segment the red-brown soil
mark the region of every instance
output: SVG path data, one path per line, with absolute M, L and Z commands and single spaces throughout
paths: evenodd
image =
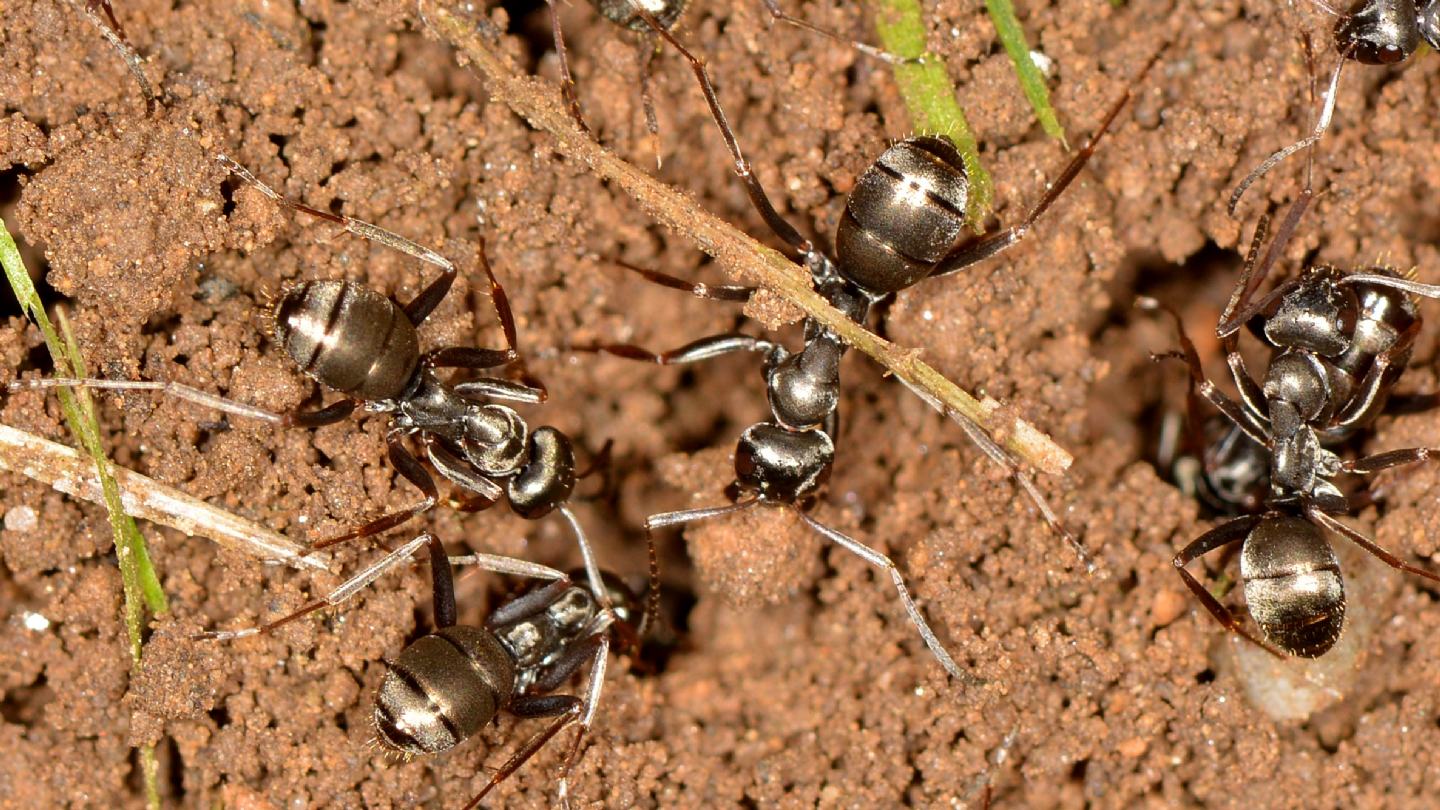
M 1052 98 L 1076 144 L 1155 50 L 1164 54 L 1083 176 L 1020 248 L 969 272 L 906 290 L 884 317 L 884 330 L 963 386 L 1004 399 L 1077 456 L 1070 475 L 1040 484 L 1107 574 L 1088 577 L 1023 497 L 957 431 L 859 355 L 847 358 L 839 462 L 817 517 L 893 554 L 956 659 L 988 682 L 967 690 L 948 680 L 917 638 L 886 579 L 853 557 L 799 534 L 776 512 L 662 541 L 667 586 L 696 598 L 661 673 L 612 668 L 597 726 L 572 778 L 577 804 L 608 807 L 979 806 L 988 777 L 995 807 L 1426 807 L 1440 789 L 1440 611 L 1433 586 L 1353 559 L 1356 656 L 1340 691 L 1305 719 L 1273 720 L 1252 702 L 1230 638 L 1188 597 L 1169 559 L 1211 523 L 1145 460 L 1156 411 L 1181 405 L 1180 368 L 1148 360 L 1175 343 L 1168 323 L 1130 309 L 1139 291 L 1176 304 L 1197 336 L 1210 332 L 1259 211 L 1294 197 L 1304 161 L 1294 158 L 1254 189 L 1236 220 L 1223 210 L 1229 191 L 1260 159 L 1304 133 L 1312 113 L 1296 26 L 1328 43 L 1328 19 L 1308 3 L 1021 2 L 1032 43 L 1055 61 Z M 757 362 L 743 357 L 677 371 L 565 351 L 601 339 L 665 348 L 746 323 L 735 309 L 646 284 L 609 262 L 618 257 L 688 278 L 723 280 L 684 240 L 659 228 L 510 114 L 400 2 L 269 4 L 122 2 L 116 12 L 174 106 L 148 116 L 119 58 L 69 2 L 21 0 L 5 5 L 0 54 L 0 212 L 73 320 L 92 368 L 104 375 L 172 379 L 280 410 L 317 394 L 269 342 L 264 297 L 289 280 L 348 277 L 408 300 L 434 269 L 289 214 L 227 180 L 209 155 L 218 148 L 304 202 L 380 223 L 473 267 L 480 236 L 518 311 L 523 347 L 553 396 L 526 416 L 562 428 L 591 450 L 614 438 L 618 497 L 578 505 L 606 567 L 643 581 L 645 515 L 720 502 L 735 436 L 766 413 Z M 166 803 L 190 807 L 459 807 L 535 724 L 505 718 L 447 756 L 401 764 L 366 746 L 381 663 L 429 624 L 428 577 L 422 565 L 386 577 L 337 614 L 228 646 L 190 641 L 190 632 L 276 616 L 339 580 L 273 566 L 145 526 L 172 609 L 154 624 L 139 676 L 131 674 L 105 512 L 13 475 L 3 475 L 0 807 L 141 805 L 135 743 L 158 743 Z M 706 55 L 740 139 L 784 214 L 828 242 L 857 173 L 910 125 L 887 66 L 823 39 L 776 27 L 753 0 L 697 0 L 679 30 Z M 283 433 L 239 421 L 221 432 L 201 410 L 133 396 L 107 399 L 102 418 L 116 460 L 303 540 L 321 538 L 416 496 L 385 462 L 383 418 Z M 1323 196 L 1287 252 L 1286 273 L 1307 256 L 1349 267 L 1383 260 L 1440 283 L 1431 201 L 1440 187 L 1436 59 L 1428 54 L 1398 68 L 1350 70 L 1315 171 Z M 931 48 L 946 60 L 996 180 L 1001 218 L 1014 219 L 1067 158 L 1034 124 L 979 0 L 926 2 Z M 763 235 L 684 64 L 667 51 L 654 64 L 665 178 L 753 234 Z M 563 14 L 582 105 L 600 139 L 641 166 L 654 165 L 636 93 L 637 43 L 578 2 Z M 562 522 L 437 510 L 422 522 L 453 547 L 507 553 L 568 567 L 578 562 Z M 1440 553 L 1433 467 L 1387 475 L 1387 501 L 1356 521 L 1408 560 Z M 488 300 L 469 272 L 422 331 L 427 345 L 499 345 Z M 505 783 L 488 806 L 549 807 L 563 746 L 553 746 Z M 494 12 L 541 75 L 557 76 L 543 3 Z M 46 369 L 36 335 L 8 307 L 0 379 Z M 57 438 L 64 434 L 54 400 L 28 393 L 3 399 L 3 422 Z M 1373 448 L 1434 444 L 1440 416 L 1382 419 Z M 873 40 L 854 3 L 781 1 L 816 23 Z M 505 586 L 475 575 L 460 578 L 461 618 L 477 623 Z M 1402 389 L 1433 388 L 1436 329 L 1426 329 Z M 349 571 L 376 552 L 357 547 L 337 555 Z

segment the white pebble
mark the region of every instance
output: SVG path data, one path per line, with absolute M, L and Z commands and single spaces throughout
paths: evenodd
M 9 509 L 4 516 L 4 528 L 9 531 L 22 532 L 34 531 L 38 524 L 38 516 L 32 507 L 21 505 Z

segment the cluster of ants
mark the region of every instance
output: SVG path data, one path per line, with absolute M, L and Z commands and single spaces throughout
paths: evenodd
M 391 532 L 441 503 L 435 473 L 461 493 L 455 508 L 475 512 L 504 502 L 521 518 L 536 520 L 557 512 L 572 529 L 584 568 L 569 573 L 525 560 L 482 554 L 450 556 L 439 538 L 424 532 L 295 612 L 261 626 L 204 633 L 215 641 L 262 634 L 345 600 L 426 548 L 431 569 L 434 629 L 411 643 L 392 661 L 374 702 L 378 741 L 406 755 L 435 754 L 457 746 L 502 712 L 550 720 L 514 752 L 466 807 L 472 807 L 565 728 L 578 725 L 557 789 L 564 801 L 568 774 L 598 707 L 611 645 L 634 649 L 655 623 L 659 584 L 652 531 L 765 506 L 791 508 L 809 528 L 888 575 L 916 631 L 945 671 L 964 685 L 981 681 L 954 661 L 912 597 L 898 567 L 885 555 L 807 515 L 831 475 L 839 435 L 840 363 L 848 347 L 832 330 L 807 318 L 799 349 L 739 332 L 705 336 L 677 349 L 656 352 L 633 344 L 605 343 L 580 348 L 662 365 L 691 364 L 734 353 L 758 354 L 770 417 L 745 429 L 737 442 L 728 504 L 650 515 L 643 528 L 650 546 L 650 589 L 640 596 L 601 567 L 570 504 L 577 482 L 606 465 L 606 449 L 579 470 L 573 440 L 552 426 L 532 428 L 512 406 L 545 403 L 546 387 L 523 372 L 515 317 L 481 246 L 479 259 L 506 342 L 505 348 L 447 347 L 421 353 L 417 330 L 448 294 L 460 271 L 443 255 L 370 223 L 304 205 L 277 192 L 229 156 L 213 155 L 234 176 L 296 214 L 323 220 L 427 263 L 441 274 L 404 305 L 354 281 L 303 281 L 284 290 L 272 310 L 274 339 L 302 372 L 343 398 L 316 410 L 275 413 L 172 382 L 57 378 L 16 381 L 10 390 L 62 386 L 155 391 L 241 418 L 306 429 L 342 421 L 360 409 L 386 418 L 389 464 L 422 495 L 418 503 L 314 544 L 317 549 Z M 1350 540 L 1392 566 L 1440 582 L 1440 576 L 1406 563 L 1340 520 L 1367 496 L 1343 491 L 1335 479 L 1342 474 L 1366 475 L 1430 458 L 1426 447 L 1359 455 L 1357 441 L 1385 409 L 1431 407 L 1440 397 L 1390 397 L 1423 324 L 1411 296 L 1440 297 L 1440 290 L 1379 266 L 1354 272 L 1321 265 L 1259 293 L 1315 196 L 1308 182 L 1266 246 L 1271 214 L 1261 217 L 1239 280 L 1216 329 L 1239 396 L 1229 396 L 1206 378 L 1197 352 L 1173 311 L 1151 298 L 1138 304 L 1173 316 L 1190 382 L 1190 415 L 1182 449 L 1170 448 L 1164 460 L 1183 487 L 1229 519 L 1191 542 L 1173 558 L 1181 578 L 1204 607 L 1226 628 L 1278 655 L 1317 657 L 1332 648 L 1346 613 L 1343 580 L 1327 532 Z M 810 274 L 815 291 L 854 322 L 864 325 L 877 305 L 923 280 L 964 271 L 1020 242 L 1081 172 L 1150 66 L 1142 69 L 1092 134 L 1019 222 L 987 236 L 964 237 L 970 181 L 957 149 L 943 136 L 914 136 L 892 145 L 871 163 L 848 194 L 831 256 L 780 215 L 740 149 L 703 62 L 672 33 L 684 2 L 593 1 L 604 16 L 655 43 L 664 42 L 688 61 L 758 216 Z M 1368 0 L 1341 17 L 1334 34 L 1341 62 L 1393 63 L 1440 34 L 1440 4 Z M 499 604 L 481 627 L 459 624 L 451 568 L 460 563 L 541 583 Z M 1203 555 L 1238 543 L 1246 605 L 1261 633 L 1253 633 L 1185 567 Z M 1003 466 L 1055 532 L 1089 565 L 1088 551 L 1057 517 L 1016 459 L 978 427 L 957 419 L 987 456 Z M 84 11 L 129 64 L 150 109 L 167 103 L 138 67 L 143 64 L 105 0 L 91 0 Z M 652 282 L 710 300 L 745 302 L 757 288 L 697 284 L 651 270 L 633 269 Z M 1334 106 L 1337 66 L 1316 133 L 1267 160 L 1236 192 L 1302 147 L 1315 147 Z M 1237 345 L 1246 326 L 1264 343 L 1271 355 L 1263 378 L 1252 377 Z M 585 127 L 557 22 L 554 31 L 569 109 Z M 589 684 L 583 698 L 560 691 L 588 662 Z M 789 16 L 764 0 L 773 18 L 849 42 Z M 446 368 L 496 374 L 452 383 L 440 374 Z M 648 62 L 641 75 L 648 125 L 656 121 L 645 84 Z M 870 55 L 891 59 L 882 51 L 852 42 Z

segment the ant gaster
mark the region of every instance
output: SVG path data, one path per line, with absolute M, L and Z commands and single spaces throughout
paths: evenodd
M 1175 321 L 1193 395 L 1205 399 L 1252 444 L 1264 449 L 1269 485 L 1261 514 L 1240 515 L 1199 536 L 1172 559 L 1186 585 L 1220 624 L 1278 656 L 1319 657 L 1333 646 L 1343 627 L 1346 600 L 1338 561 L 1323 532 L 1329 531 L 1350 540 L 1391 566 L 1439 582 L 1440 576 L 1405 562 L 1335 517 L 1351 512 L 1352 502 L 1331 479 L 1342 473 L 1366 475 L 1432 458 L 1432 448 L 1406 448 L 1345 460 L 1335 449 L 1375 422 L 1406 363 L 1423 322 L 1409 295 L 1440 298 L 1440 287 L 1418 283 L 1382 267 L 1349 273 L 1329 266 L 1315 266 L 1256 300 L 1256 292 L 1280 255 L 1314 196 L 1308 181 L 1261 259 L 1261 248 L 1268 231 L 1269 216 L 1260 220 L 1238 284 L 1215 329 L 1240 398 L 1235 401 L 1206 379 L 1196 349 L 1182 329 L 1177 313 L 1146 297 L 1137 302 L 1145 309 L 1164 309 Z M 1234 543 L 1241 543 L 1241 573 L 1247 605 L 1265 640 L 1253 636 L 1185 567 L 1197 558 Z M 1271 350 L 1270 362 L 1262 381 L 1252 378 L 1238 349 L 1239 330 L 1250 323 Z
M 506 350 L 448 346 L 421 354 L 416 329 L 445 298 L 458 275 L 457 267 L 441 254 L 368 222 L 316 209 L 280 194 L 227 155 L 217 153 L 214 158 L 236 177 L 288 209 L 342 226 L 345 230 L 439 267 L 442 273 L 405 306 L 352 281 L 313 281 L 287 286 L 272 309 L 273 336 L 303 373 L 347 397 L 321 409 L 282 414 L 233 401 L 175 382 L 91 379 L 44 379 L 12 382 L 8 389 L 80 386 L 98 389 L 156 391 L 224 412 L 281 426 L 315 427 L 341 421 L 363 404 L 365 410 L 390 415 L 386 452 L 393 467 L 424 494 L 421 503 L 377 518 L 343 534 L 312 544 L 315 549 L 388 531 L 435 506 L 440 497 L 433 477 L 405 445 L 406 437 L 417 437 L 431 467 L 467 494 L 457 507 L 463 511 L 483 510 L 504 499 L 521 518 L 538 519 L 557 509 L 572 527 L 591 575 L 599 577 L 582 528 L 567 504 L 576 482 L 602 464 L 609 448 L 602 451 L 588 470 L 577 474 L 572 442 L 564 433 L 548 425 L 532 431 L 516 411 L 493 400 L 535 404 L 547 398 L 542 385 L 489 377 L 449 385 L 435 374 L 441 368 L 491 369 L 518 360 L 516 326 L 505 293 L 487 262 L 483 239 L 478 246 L 478 259 L 507 342 Z M 132 68 L 141 62 L 132 46 L 91 8 L 87 14 Z M 137 80 L 149 109 L 164 103 L 137 71 Z
M 969 243 L 961 240 L 969 185 L 965 167 L 953 145 L 941 138 L 920 136 L 892 145 L 858 180 L 847 200 L 833 261 L 777 213 L 730 129 L 705 65 L 648 13 L 637 7 L 636 12 L 689 62 L 752 203 L 771 230 L 801 256 L 820 295 L 855 322 L 864 323 L 873 305 L 925 278 L 961 271 L 1019 241 L 1076 177 L 1131 94 L 1128 90 L 1034 208 L 1015 226 Z M 658 514 L 646 519 L 647 530 L 721 516 L 761 505 L 790 507 L 814 531 L 889 574 L 912 623 L 943 667 L 955 678 L 975 684 L 975 677 L 959 668 L 929 627 L 912 598 L 897 567 L 888 557 L 809 517 L 806 511 L 831 474 L 839 425 L 839 365 L 847 346 L 832 332 L 814 321 L 805 321 L 804 348 L 794 354 L 776 343 L 742 334 L 725 334 L 700 339 L 673 351 L 657 353 L 626 343 L 590 347 L 629 358 L 670 365 L 690 363 L 740 351 L 761 353 L 771 417 L 746 429 L 737 443 L 731 505 Z M 1002 464 L 1035 501 L 1051 526 L 1074 547 L 1088 566 L 1090 558 L 1076 538 L 1063 527 L 1015 459 L 976 426 L 958 415 L 952 415 L 991 458 Z M 737 301 L 749 299 L 754 287 L 696 285 L 657 272 L 630 267 L 652 281 L 708 299 Z

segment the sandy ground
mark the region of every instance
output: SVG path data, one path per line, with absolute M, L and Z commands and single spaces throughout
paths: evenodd
M 1256 188 L 1236 220 L 1223 211 L 1229 189 L 1266 154 L 1301 136 L 1311 116 L 1296 26 L 1329 27 L 1305 2 L 1021 2 L 1032 43 L 1054 60 L 1053 100 L 1076 143 L 1154 50 L 1165 53 L 1089 169 L 1021 248 L 964 274 L 906 290 L 884 316 L 884 330 L 962 385 L 1006 400 L 1077 455 L 1070 475 L 1040 483 L 1106 571 L 1089 577 L 1014 488 L 955 430 L 859 356 L 846 359 L 840 460 L 817 517 L 892 553 L 957 659 L 988 683 L 968 690 L 948 681 L 914 634 L 885 578 L 774 514 L 664 537 L 665 578 L 681 640 L 655 675 L 613 665 L 597 727 L 573 776 L 578 804 L 607 807 L 978 806 L 988 777 L 995 807 L 1427 807 L 1440 785 L 1436 588 L 1350 554 L 1352 620 L 1343 659 L 1278 673 L 1258 669 L 1192 601 L 1169 564 L 1174 551 L 1212 524 L 1146 460 L 1157 414 L 1181 405 L 1180 370 L 1147 359 L 1174 344 L 1167 323 L 1131 311 L 1137 292 L 1175 303 L 1195 335 L 1209 333 L 1264 202 L 1292 199 L 1302 164 L 1293 160 Z M 268 341 L 264 297 L 292 279 L 353 277 L 406 301 L 432 275 L 429 267 L 284 213 L 227 180 L 207 155 L 218 148 L 305 202 L 381 223 L 471 266 L 481 234 L 519 314 L 522 345 L 553 397 L 526 417 L 570 432 L 585 449 L 615 440 L 617 496 L 578 505 L 608 568 L 642 581 L 641 519 L 658 511 L 720 502 L 735 436 L 765 413 L 759 370 L 749 357 L 672 371 L 564 350 L 597 339 L 667 347 L 747 323 L 736 309 L 648 285 L 608 262 L 615 257 L 713 283 L 724 276 L 530 131 L 418 26 L 408 3 L 121 3 L 117 13 L 176 107 L 149 117 L 115 54 L 68 3 L 22 0 L 5 6 L 0 42 L 0 212 L 75 322 L 92 368 L 106 375 L 173 379 L 281 410 L 319 395 Z M 0 807 L 130 807 L 142 802 L 133 743 L 158 742 L 167 803 L 190 807 L 458 807 L 533 726 L 507 717 L 447 756 L 401 764 L 369 749 L 371 697 L 389 657 L 429 624 L 428 576 L 422 566 L 383 579 L 341 613 L 228 646 L 190 641 L 189 632 L 276 616 L 339 580 L 267 566 L 159 528 L 146 528 L 173 610 L 155 623 L 139 677 L 130 675 L 106 515 L 14 475 L 3 475 Z M 785 215 L 828 242 L 857 174 L 909 124 L 887 67 L 828 41 L 770 25 L 760 2 L 696 0 L 680 31 L 707 54 L 738 135 Z M 415 496 L 383 460 L 383 418 L 282 433 L 137 395 L 108 399 L 102 419 L 117 461 L 302 539 L 319 539 Z M 1352 267 L 1382 260 L 1436 284 L 1439 222 L 1423 204 L 1440 186 L 1433 55 L 1399 67 L 1348 72 L 1315 178 L 1325 194 L 1288 251 L 1286 273 L 1308 258 Z M 927 1 L 931 48 L 945 58 L 996 179 L 1001 218 L 1013 219 L 1067 159 L 1035 126 L 979 2 Z M 665 178 L 751 233 L 762 235 L 683 63 L 667 52 L 654 63 Z M 638 44 L 578 2 L 563 14 L 583 106 L 600 139 L 639 165 L 654 166 L 637 95 Z M 577 562 L 562 522 L 438 510 L 423 521 L 454 547 L 507 553 L 568 567 Z M 1356 517 L 1381 543 L 1414 560 L 1437 553 L 1432 468 L 1390 476 L 1387 502 Z M 425 345 L 497 345 L 498 329 L 471 276 L 424 326 Z M 495 11 L 534 70 L 557 75 L 543 3 Z M 488 806 L 549 807 L 560 753 L 556 745 L 504 784 Z M 47 369 L 37 336 L 7 306 L 0 379 Z M 1252 691 L 1307 674 L 1330 685 L 1289 720 L 1264 714 Z M 55 402 L 30 393 L 3 399 L 4 423 L 61 438 Z M 1439 416 L 1384 418 L 1368 446 L 1433 445 Z M 812 22 L 873 40 L 852 2 L 795 5 Z M 506 588 L 494 577 L 460 580 L 461 618 L 477 623 Z M 1425 331 L 1402 390 L 1434 387 L 1435 332 Z M 377 553 L 358 547 L 338 555 L 348 571 Z

